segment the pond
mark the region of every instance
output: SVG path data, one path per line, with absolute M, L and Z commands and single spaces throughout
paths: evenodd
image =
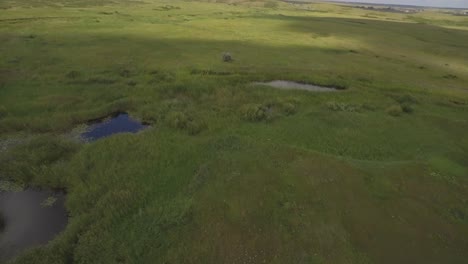
M 87 128 L 85 132 L 81 134 L 81 138 L 87 141 L 93 141 L 116 134 L 121 133 L 135 133 L 148 127 L 148 126 L 136 120 L 131 118 L 127 113 L 118 113 L 111 117 L 101 120 L 94 122 Z
M 268 86 L 279 89 L 292 90 L 303 90 L 317 92 L 335 92 L 341 90 L 337 87 L 327 87 L 310 84 L 305 84 L 291 81 L 279 80 L 273 80 L 275 81 L 265 82 L 258 82 L 252 83 L 256 85 L 261 85 Z
M 27 189 L 28 190 L 6 191 L 0 191 L 0 210 L 2 226 L 0 230 L 0 262 L 10 259 L 16 256 L 24 250 L 32 247 L 45 244 L 51 240 L 66 227 L 68 220 L 68 216 L 64 206 L 65 194 L 61 192 L 46 191 Z

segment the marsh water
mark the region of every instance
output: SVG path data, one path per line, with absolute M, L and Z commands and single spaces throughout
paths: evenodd
M 265 82 L 256 82 L 253 84 L 268 86 L 279 89 L 292 90 L 303 90 L 317 92 L 335 92 L 339 90 L 339 89 L 332 87 L 327 87 L 309 84 L 305 84 L 291 81 L 279 80 L 273 80 L 275 81 Z
M 66 227 L 68 220 L 68 216 L 64 206 L 65 194 L 56 192 L 29 189 L 21 191 L 0 191 L 0 212 L 3 219 L 4 225 L 0 233 L 0 262 L 13 258 L 26 249 L 40 245 L 45 244 L 51 240 Z
M 87 141 L 93 141 L 116 134 L 121 133 L 135 133 L 139 131 L 148 127 L 140 122 L 136 120 L 131 118 L 127 113 L 119 113 L 111 117 L 97 122 L 93 122 L 87 130 L 87 131 L 81 134 L 82 138 Z

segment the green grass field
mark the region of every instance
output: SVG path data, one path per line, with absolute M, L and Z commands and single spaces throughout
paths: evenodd
M 268 1 L 223 3 L 180 1 L 3 0 L 0 5 L 0 178 L 34 186 L 66 188 L 70 221 L 65 231 L 47 245 L 25 252 L 12 263 L 396 263 L 467 263 L 468 248 L 468 18 L 431 10 L 416 14 L 394 14 L 323 3 L 299 5 Z M 73 129 L 90 120 L 106 116 L 122 110 L 153 126 L 138 134 L 121 134 L 88 144 L 73 141 Z M 345 87 L 341 92 L 329 93 L 270 89 L 251 83 L 278 79 Z M 227 64 L 221 60 L 223 52 L 230 52 L 235 60 Z

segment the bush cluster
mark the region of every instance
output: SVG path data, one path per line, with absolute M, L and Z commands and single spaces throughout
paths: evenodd
M 174 112 L 169 113 L 166 118 L 166 120 L 169 126 L 176 129 L 183 130 L 187 131 L 190 135 L 195 135 L 200 133 L 200 132 L 206 128 L 206 124 L 205 122 L 201 120 L 197 120 L 188 115 L 183 112 L 178 111 L 174 111 Z
M 404 113 L 408 113 L 409 114 L 413 112 L 414 110 L 414 109 L 411 104 L 401 104 L 401 107 Z
M 370 107 L 368 106 L 359 105 L 355 104 L 342 103 L 342 102 L 331 101 L 326 103 L 326 107 L 330 110 L 334 111 L 353 112 L 360 112 L 364 109 L 370 109 Z
M 401 105 L 393 105 L 391 106 L 386 109 L 386 113 L 387 113 L 392 116 L 399 116 L 403 113 L 403 109 L 402 109 Z
M 277 100 L 261 104 L 255 103 L 243 105 L 240 109 L 241 118 L 244 120 L 253 122 L 270 121 L 274 119 L 283 115 L 289 116 L 297 113 L 297 107 L 298 103 L 297 100 L 290 99 L 282 100 Z
M 241 113 L 242 119 L 255 122 L 267 120 L 269 117 L 269 109 L 265 106 L 261 104 L 246 104 L 248 105 L 244 105 L 241 109 Z
M 393 116 L 399 116 L 403 113 L 410 114 L 414 112 L 414 108 L 413 105 L 418 103 L 418 101 L 414 96 L 406 94 L 402 94 L 404 95 L 393 95 L 392 98 L 398 103 L 397 105 L 393 105 L 387 108 L 386 111 L 389 114 Z

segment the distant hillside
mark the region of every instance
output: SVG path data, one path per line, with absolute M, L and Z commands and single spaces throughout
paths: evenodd
M 144 1 L 136 0 L 2 0 L 0 3 L 0 9 L 6 9 L 14 7 L 38 7 L 45 6 L 68 7 L 75 7 L 92 6 L 96 6 L 114 4 L 124 4 L 129 3 L 127 4 L 145 3 Z

